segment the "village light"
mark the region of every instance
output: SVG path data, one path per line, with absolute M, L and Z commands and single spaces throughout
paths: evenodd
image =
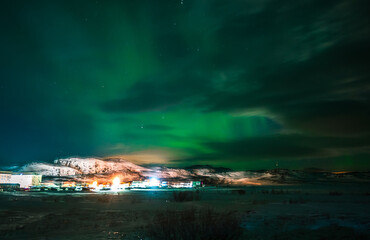
M 149 184 L 151 187 L 155 187 L 159 186 L 160 182 L 157 178 L 151 178 L 149 182 Z
M 120 181 L 119 177 L 115 177 L 113 180 L 113 182 L 111 188 L 113 191 L 117 191 L 119 187 L 120 183 Z
M 115 177 L 113 181 L 113 185 L 112 186 L 114 185 L 118 186 L 120 184 L 120 180 L 119 177 Z

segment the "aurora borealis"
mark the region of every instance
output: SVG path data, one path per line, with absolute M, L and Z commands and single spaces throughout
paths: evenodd
M 227 1 L 212 0 L 206 1 L 191 0 L 135 1 L 23 1 L 15 0 L 2 3 L 0 21 L 2 34 L 0 40 L 1 57 L 0 104 L 0 165 L 20 165 L 35 161 L 51 161 L 58 157 L 79 156 L 104 156 L 122 155 L 135 162 L 143 164 L 165 164 L 169 166 L 186 166 L 200 164 L 229 167 L 235 169 L 270 169 L 278 165 L 283 168 L 323 168 L 331 170 L 369 170 L 370 138 L 369 78 L 370 74 L 370 26 L 367 1 L 354 0 L 318 1 L 239 0 Z

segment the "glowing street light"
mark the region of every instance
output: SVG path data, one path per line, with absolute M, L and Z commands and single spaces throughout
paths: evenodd
M 113 185 L 119 185 L 120 184 L 120 180 L 119 177 L 115 177 L 113 181 Z
M 152 187 L 158 187 L 160 185 L 160 181 L 156 178 L 151 178 L 149 181 L 149 186 Z
M 111 188 L 113 191 L 117 191 L 119 189 L 120 181 L 119 177 L 115 177 L 113 180 L 113 184 L 112 184 Z

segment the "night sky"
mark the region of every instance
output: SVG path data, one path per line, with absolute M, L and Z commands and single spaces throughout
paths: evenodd
M 121 155 L 139 164 L 164 164 L 168 166 L 186 166 L 198 164 L 208 164 L 236 169 L 269 169 L 277 167 L 294 169 L 321 168 L 331 170 L 370 170 L 370 80 L 370 22 L 368 1 L 294 0 L 209 0 L 87 1 L 28 1 L 1 1 L 0 74 L 0 165 L 19 165 L 36 161 L 50 162 L 57 158 L 73 156 L 90 156 L 103 157 Z

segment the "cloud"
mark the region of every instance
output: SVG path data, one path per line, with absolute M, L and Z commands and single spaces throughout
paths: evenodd
M 370 64 L 370 33 L 362 22 L 368 18 L 355 2 L 342 1 L 294 3 L 289 5 L 280 4 L 276 1 L 267 1 L 254 11 L 246 11 L 238 15 L 228 14 L 223 15 L 222 21 L 214 25 L 203 37 L 212 36 L 215 40 L 208 44 L 217 46 L 217 51 L 203 51 L 201 46 L 198 55 L 180 51 L 182 67 L 163 72 L 159 76 L 146 79 L 135 84 L 128 90 L 127 96 L 105 102 L 102 109 L 107 112 L 131 112 L 171 111 L 178 106 L 187 109 L 192 108 L 207 114 L 214 112 L 221 112 L 235 118 L 257 116 L 263 116 L 279 125 L 280 134 L 248 138 L 242 136 L 226 141 L 211 141 L 204 143 L 204 147 L 212 149 L 213 153 L 195 155 L 184 161 L 207 161 L 219 159 L 233 159 L 237 161 L 246 161 L 258 159 L 316 159 L 334 157 L 344 154 L 367 151 L 370 141 L 367 137 L 370 133 L 370 105 L 368 96 L 370 71 L 367 69 Z M 174 44 L 169 46 L 178 65 L 180 58 L 176 58 L 176 48 L 180 46 Z M 210 13 L 210 19 L 220 6 L 216 4 Z M 234 12 L 229 4 L 226 13 Z M 170 39 L 175 40 L 179 35 L 171 35 Z M 184 48 L 189 42 L 182 41 L 181 44 Z M 343 17 L 347 10 L 352 13 Z M 202 59 L 208 59 L 206 64 Z
M 300 162 L 313 160 L 317 163 L 318 159 L 330 159 L 335 160 L 347 155 L 366 156 L 370 156 L 370 148 L 368 144 L 370 136 L 365 136 L 357 138 L 339 137 L 326 137 L 308 136 L 297 134 L 277 134 L 274 135 L 240 139 L 229 141 L 217 141 L 203 142 L 205 148 L 212 150 L 207 153 L 199 153 L 187 158 L 181 158 L 173 160 L 184 165 L 197 162 L 205 164 L 208 163 L 214 164 L 227 161 L 233 164 L 237 164 L 240 166 L 246 166 L 250 163 L 260 162 L 262 165 L 264 161 L 281 161 L 285 162 L 296 161 Z M 324 165 L 327 163 L 323 162 L 320 164 Z
M 257 110 L 267 112 L 269 117 L 283 123 L 287 129 L 310 131 L 331 135 L 367 134 L 370 130 L 365 123 L 370 119 L 367 92 L 370 87 L 368 80 L 370 73 L 367 67 L 370 63 L 369 53 L 370 45 L 368 39 L 350 38 L 351 34 L 366 31 L 361 23 L 365 16 L 362 12 L 358 17 L 354 13 L 347 18 L 341 17 L 345 7 L 352 12 L 358 8 L 356 4 L 343 1 L 323 4 L 319 0 L 304 4 L 305 14 L 297 15 L 297 9 L 302 8 L 301 4 L 281 5 L 274 1 L 266 1 L 253 11 L 247 11 L 237 16 L 225 14 L 221 23 L 207 34 L 213 34 L 218 40 L 219 51 L 183 55 L 180 65 L 177 58 L 175 68 L 136 82 L 118 98 L 107 101 L 102 104 L 102 109 L 107 112 L 129 113 L 159 111 L 171 111 L 179 106 L 209 111 L 223 111 L 229 113 L 247 113 Z M 217 4 L 208 12 L 211 16 L 223 4 Z M 276 15 L 276 7 L 285 15 Z M 357 26 L 354 30 L 347 28 L 349 24 Z M 232 12 L 231 7 L 236 5 L 227 5 L 228 12 Z M 177 37 L 168 39 L 176 42 Z M 298 47 L 298 55 L 293 57 Z M 188 43 L 180 43 L 185 47 Z M 209 61 L 206 65 L 203 59 Z M 340 26 L 347 26 L 344 30 Z
M 303 144 L 301 141 L 297 141 L 300 137 L 294 136 L 275 135 L 277 136 L 246 138 L 238 140 L 223 142 L 209 142 L 205 144 L 216 152 L 216 155 L 224 157 L 246 161 L 250 160 L 261 159 L 303 158 L 323 155 L 324 153 L 322 149 Z
M 166 165 L 170 164 L 172 159 L 181 158 L 187 156 L 186 153 L 177 150 L 165 148 L 151 148 L 153 149 L 148 149 L 146 150 L 133 152 L 128 154 L 125 154 L 113 155 L 106 158 L 119 157 L 137 164 L 162 164 Z
M 142 126 L 143 128 L 155 131 L 168 131 L 173 130 L 173 127 L 167 126 L 168 125 L 152 124 L 146 124 Z
M 134 112 L 153 111 L 165 111 L 179 104 L 185 104 L 189 101 L 191 101 L 202 95 L 208 88 L 208 82 L 200 76 L 195 73 L 186 74 L 186 71 L 183 75 L 179 75 L 163 77 L 155 76 L 136 83 L 128 90 L 126 96 L 121 98 L 107 101 L 102 104 L 102 109 L 107 112 L 126 112 L 130 113 Z M 164 73 L 163 76 L 167 76 Z
M 366 66 L 370 64 L 370 57 L 366 54 L 370 49 L 370 44 L 366 42 L 352 42 L 344 45 L 328 48 L 320 54 L 303 62 L 291 63 L 258 80 L 259 87 L 250 90 L 250 82 L 246 76 L 239 80 L 239 91 L 235 93 L 221 92 L 212 93 L 202 104 L 209 106 L 209 111 L 238 111 L 242 112 L 255 111 L 255 109 L 263 109 L 271 115 L 282 119 L 288 125 L 301 128 L 307 125 L 308 129 L 325 134 L 367 134 L 370 130 L 367 123 L 370 119 L 369 99 L 364 92 L 370 87 L 368 80 L 370 73 Z
M 3 137 L 0 157 L 25 161 L 52 158 L 72 154 L 76 155 L 117 154 L 155 148 L 171 148 L 175 153 L 165 161 L 217 161 L 221 163 L 258 161 L 268 159 L 330 159 L 347 154 L 367 154 L 370 143 L 370 107 L 369 98 L 370 32 L 367 2 L 359 0 L 322 1 L 318 0 L 281 2 L 276 0 L 230 1 L 189 1 L 161 4 L 148 1 L 141 3 L 112 2 L 93 4 L 49 3 L 29 4 L 19 8 L 18 4 L 6 4 L 0 23 L 4 32 L 0 47 L 5 56 L 1 59 L 3 80 L 0 84 L 0 109 L 3 116 L 0 120 Z

